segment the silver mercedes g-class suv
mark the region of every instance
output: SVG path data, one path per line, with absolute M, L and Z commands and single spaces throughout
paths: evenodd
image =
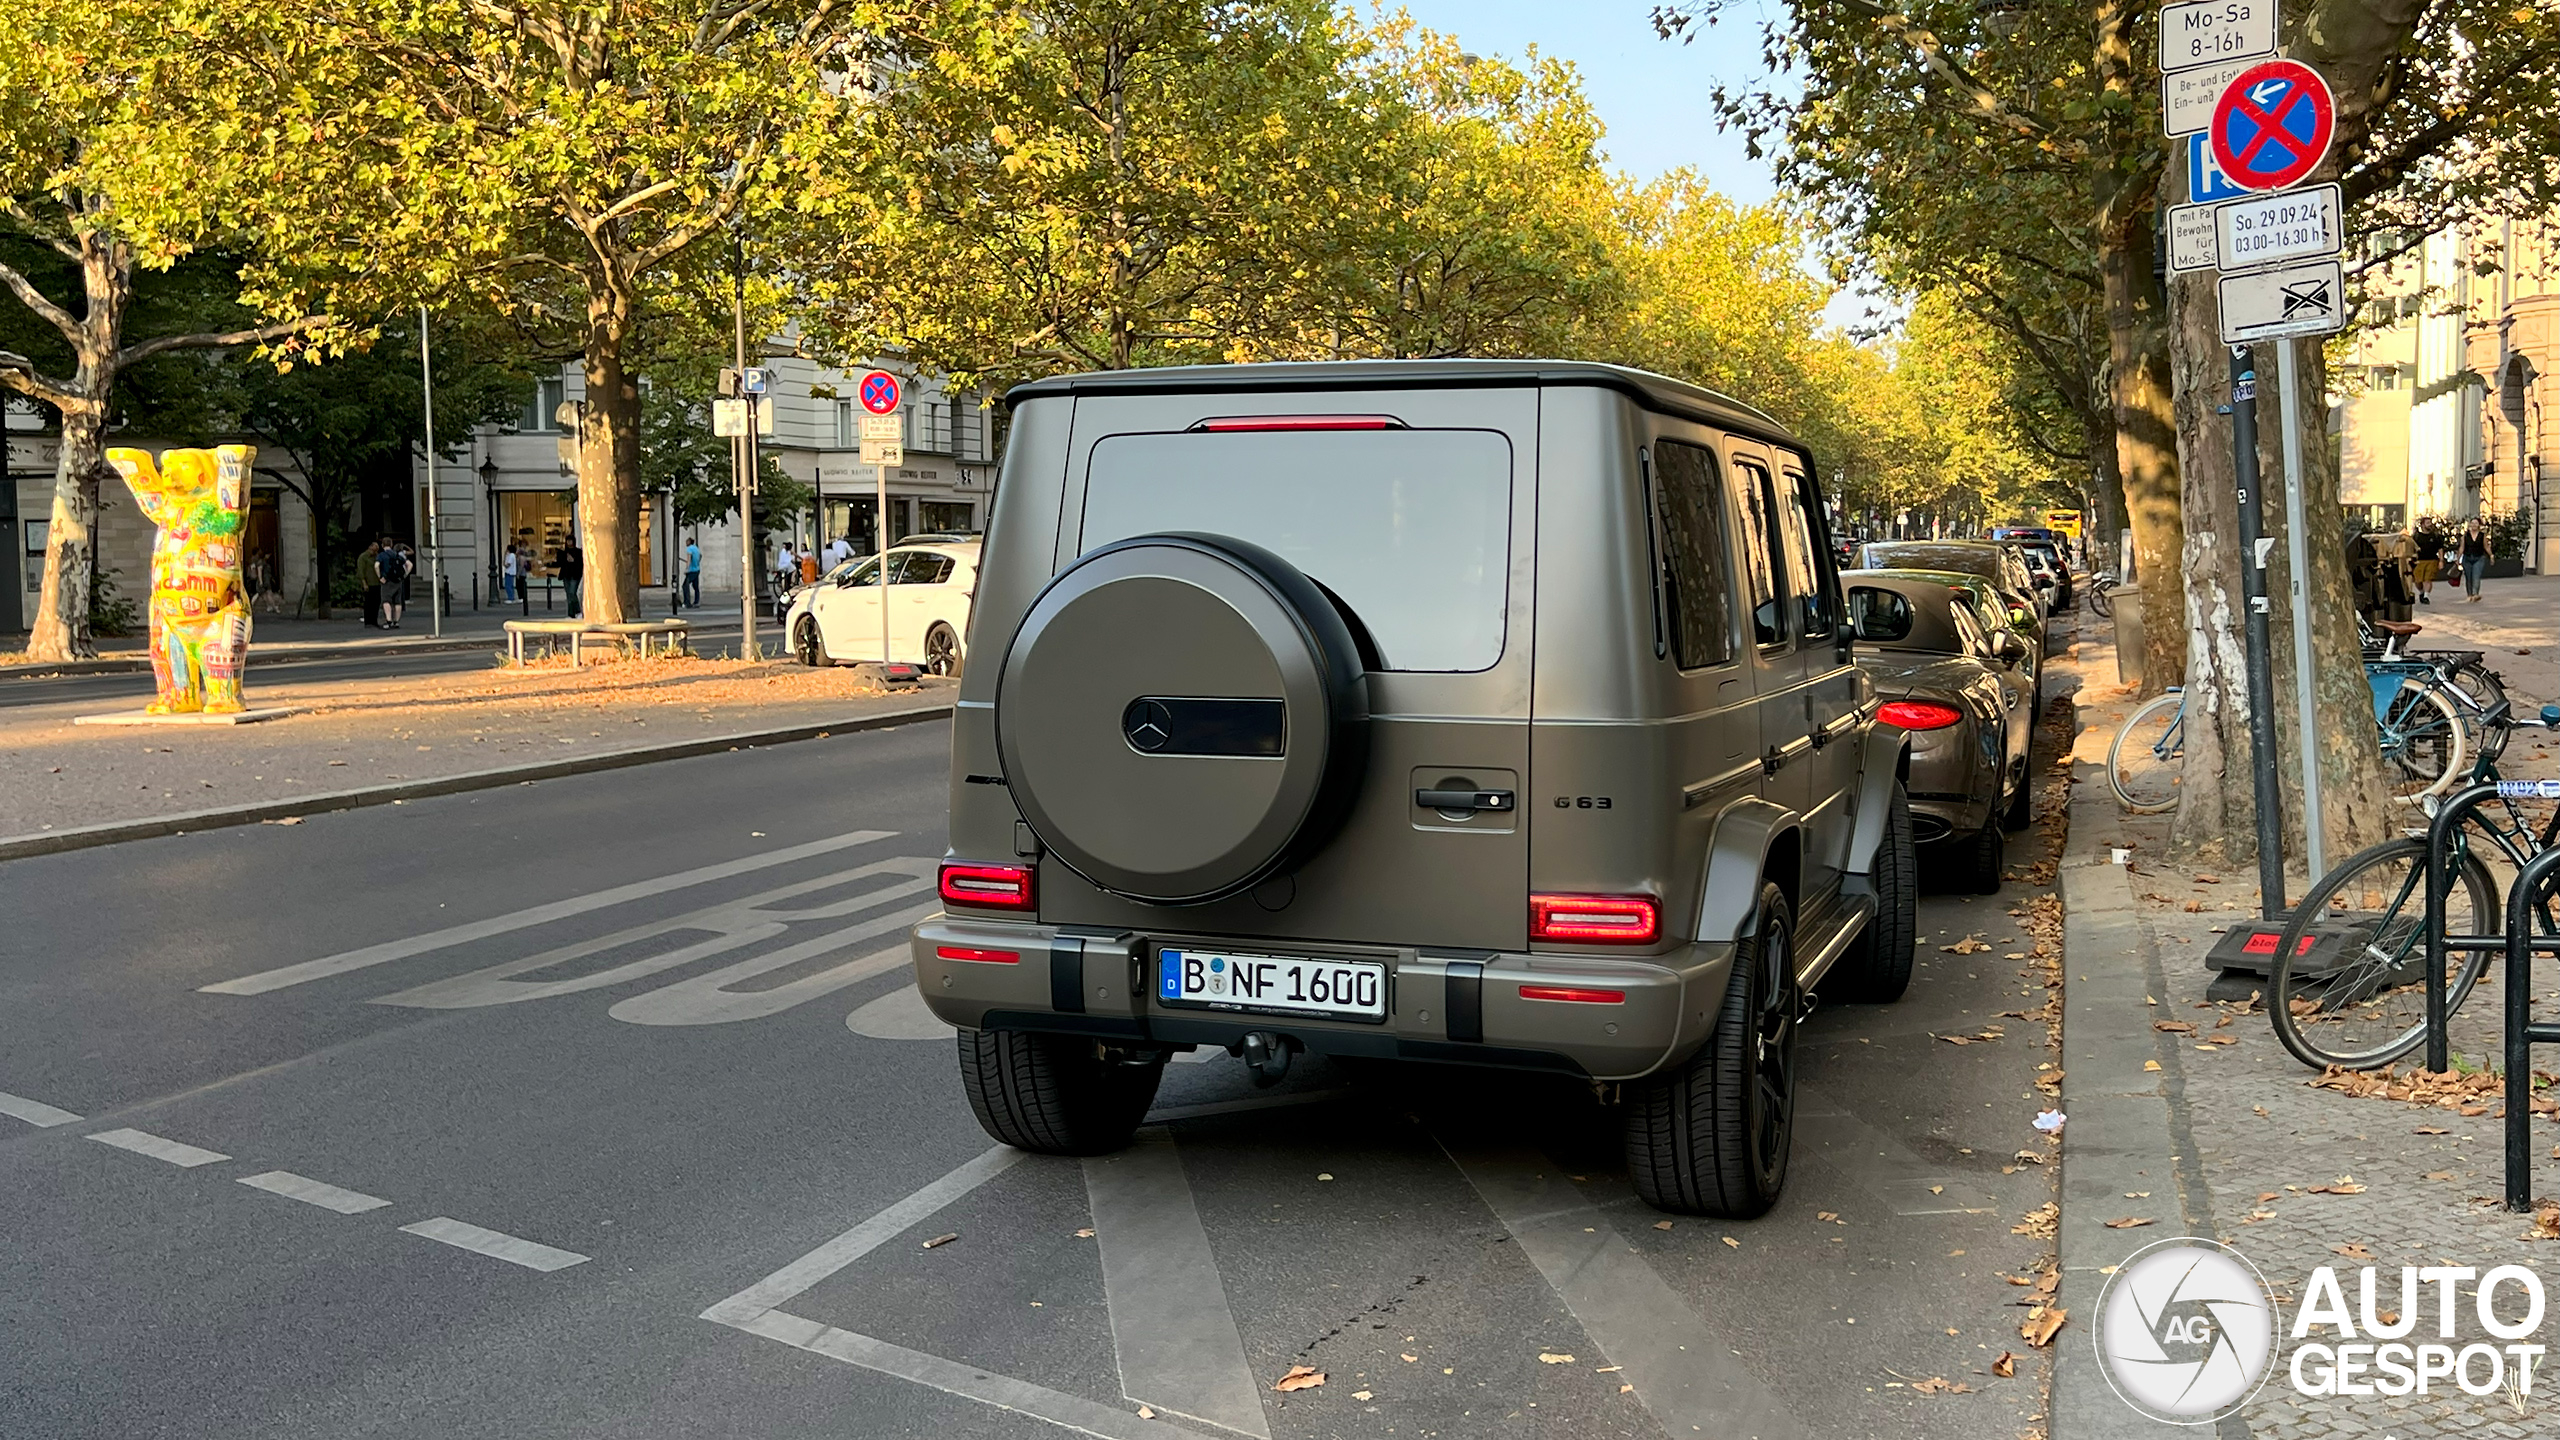
M 913 963 L 927 1005 L 958 1028 L 963 1084 L 988 1133 L 1025 1150 L 1089 1155 L 1128 1141 L 1172 1051 L 1219 1046 L 1276 1079 L 1298 1052 L 1542 1070 L 1587 1078 L 1619 1102 L 1635 1188 L 1667 1211 L 1751 1217 L 1777 1199 L 1791 1147 L 1794 1029 L 1814 997 L 1891 1001 L 1912 973 L 1915 920 L 1905 732 L 1884 723 L 1851 646 L 1824 508 L 1805 449 L 1756 410 L 1672 379 L 1593 363 L 1440 361 L 1252 365 L 1089 373 L 1020 386 L 979 573 L 954 733 L 949 854 L 938 877 L 945 913 L 915 927 Z

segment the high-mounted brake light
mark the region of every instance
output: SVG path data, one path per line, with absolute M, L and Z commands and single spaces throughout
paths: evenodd
M 1960 722 L 1964 716 L 1957 709 L 1939 703 L 1920 701 L 1894 701 L 1881 706 L 1877 716 L 1881 721 L 1907 730 L 1924 731 L 1946 728 Z
M 1403 422 L 1391 416 L 1347 414 L 1304 414 L 1216 417 L 1202 420 L 1192 429 L 1214 433 L 1265 431 L 1381 430 L 1406 428 Z
M 939 897 L 946 903 L 998 909 L 1027 910 L 1034 908 L 1034 871 L 1029 867 L 944 861 L 939 868 Z
M 937 946 L 936 953 L 939 959 L 984 963 L 1015 964 L 1021 963 L 1019 952 L 960 946 Z
M 1659 902 L 1652 896 L 1614 896 L 1547 894 L 1530 896 L 1530 939 L 1578 943 L 1643 944 L 1655 941 L 1660 931 Z
M 1624 992 L 1618 990 L 1538 985 L 1521 985 L 1518 994 L 1524 999 L 1547 1001 L 1605 1004 L 1624 1004 Z

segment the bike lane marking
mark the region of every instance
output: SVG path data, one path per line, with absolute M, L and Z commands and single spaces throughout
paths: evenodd
M 27 1098 L 0 1092 L 0 1114 L 6 1114 L 41 1128 L 47 1128 L 79 1122 L 82 1117 L 71 1112 Z
M 230 1160 L 228 1155 L 175 1141 L 133 1129 L 124 1128 L 89 1134 L 88 1139 L 184 1168 L 192 1168 Z
M 357 1214 L 390 1206 L 391 1201 L 329 1184 L 285 1171 L 277 1170 L 238 1179 L 237 1183 L 346 1215 Z
M 861 830 L 560 900 L 502 915 L 199 987 L 200 994 L 257 995 L 515 931 L 617 905 L 893 837 L 898 832 Z
M 1268 1440 L 1268 1422 L 1180 1155 L 1169 1130 L 1149 1125 L 1121 1152 L 1083 1160 L 1090 1211 L 1100 1250 L 1105 1296 L 1123 1396 L 1155 1408 Z
M 590 1257 L 442 1216 L 399 1227 L 401 1231 L 546 1273 L 585 1263 Z

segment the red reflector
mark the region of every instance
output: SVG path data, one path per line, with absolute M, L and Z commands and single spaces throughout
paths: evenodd
M 1907 730 L 1924 731 L 1950 727 L 1963 720 L 1962 712 L 1946 705 L 1921 701 L 1896 701 L 1887 703 L 1880 708 L 1878 718 L 1884 722 Z
M 1530 938 L 1536 940 L 1601 943 L 1643 944 L 1653 942 L 1659 934 L 1659 905 L 1652 896 L 1531 895 Z
M 940 959 L 987 963 L 1018 964 L 1020 960 L 1019 952 L 956 946 L 937 946 L 936 954 Z
M 1034 907 L 1033 871 L 1028 867 L 978 864 L 945 861 L 939 870 L 939 893 L 943 902 L 999 909 L 1027 910 Z
M 1519 988 L 1520 998 L 1534 1000 L 1607 1004 L 1624 1004 L 1623 991 L 1601 989 L 1536 985 L 1524 985 Z
M 1200 421 L 1194 429 L 1215 433 L 1262 431 L 1379 430 L 1405 428 L 1402 421 L 1386 415 L 1269 415 L 1257 416 L 1216 417 Z

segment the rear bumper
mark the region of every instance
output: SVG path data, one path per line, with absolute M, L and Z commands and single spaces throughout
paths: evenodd
M 1915 827 L 1915 840 L 1924 844 L 1940 840 L 1969 837 L 1992 822 L 1999 781 L 1996 764 L 1983 753 L 1982 722 L 1969 716 L 1965 722 L 1936 731 L 1914 732 L 1907 786 Z
M 1253 1030 L 1287 1038 L 1311 1053 L 1547 1070 L 1606 1080 L 1636 1079 L 1687 1059 L 1709 1034 L 1725 989 L 1733 945 L 1703 942 L 1642 960 L 1279 943 L 1136 933 L 1075 933 L 1027 922 L 940 915 L 921 922 L 912 933 L 913 963 L 920 992 L 932 1013 L 957 1027 L 1080 1034 L 1144 1045 L 1234 1047 Z M 1377 1024 L 1277 1015 L 1251 1015 L 1164 1006 L 1154 1000 L 1146 976 L 1158 944 L 1202 944 L 1272 954 L 1330 954 L 1387 963 L 1389 1017 Z M 1523 985 L 1599 988 L 1623 993 L 1622 1004 L 1523 999 Z M 961 958 L 970 952 L 1014 956 L 1011 961 Z

